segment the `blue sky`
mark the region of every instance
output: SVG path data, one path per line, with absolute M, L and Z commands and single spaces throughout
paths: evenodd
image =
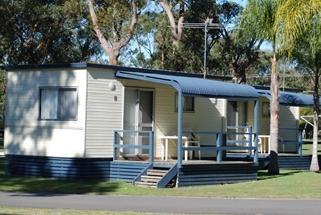
M 247 4 L 247 0 L 232 0 L 236 2 L 237 2 L 243 6 L 245 6 Z
M 247 0 L 232 0 L 230 1 L 236 2 L 242 5 L 243 6 L 245 6 L 247 4 Z

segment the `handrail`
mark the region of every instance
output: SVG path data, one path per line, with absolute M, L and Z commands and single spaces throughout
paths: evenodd
M 253 146 L 220 146 L 218 147 L 214 146 L 212 147 L 183 147 L 182 146 L 183 150 L 188 151 L 206 151 L 215 149 L 222 150 L 243 150 L 241 149 L 248 150 L 253 150 L 257 148 Z
M 153 167 L 153 163 L 149 163 L 146 167 L 147 168 L 145 168 L 139 173 L 140 174 L 136 176 L 133 181 L 133 184 L 138 181 L 141 180 L 141 176 L 146 174 L 148 170 L 152 168 Z
M 176 176 L 178 171 L 177 170 L 178 163 L 176 162 L 168 171 L 160 180 L 157 184 L 157 188 L 165 188 L 166 186 L 170 181 L 171 180 Z
M 211 146 L 204 147 L 198 146 L 191 146 L 193 147 L 188 146 L 186 147 L 182 146 L 182 150 L 190 152 L 191 151 L 196 151 L 200 152 L 205 151 L 209 151 L 213 150 L 216 151 L 216 159 L 218 163 L 222 162 L 223 160 L 223 153 L 230 150 L 248 150 L 250 154 L 251 158 L 252 153 L 254 154 L 253 159 L 256 164 L 258 161 L 258 138 L 256 134 L 252 132 L 252 128 L 247 126 L 246 128 L 248 128 L 250 132 L 245 132 L 243 133 L 249 135 L 249 138 L 245 140 L 244 139 L 240 140 L 226 140 L 226 138 L 223 138 L 223 133 L 219 132 L 200 132 L 194 131 L 191 133 L 196 134 L 215 134 L 216 139 L 214 144 Z M 240 143 L 247 144 L 247 146 L 228 146 L 229 143 Z
M 241 143 L 245 144 L 246 143 L 250 143 L 251 141 L 252 140 L 247 140 L 241 139 L 243 140 L 228 140 L 225 142 L 230 143 Z
M 113 132 L 115 132 L 120 133 L 118 132 L 125 133 L 147 133 L 147 134 L 153 131 L 149 131 L 135 130 L 113 130 Z
M 131 148 L 138 149 L 149 149 L 149 146 L 147 145 L 140 145 L 124 144 L 114 144 L 114 148 L 119 148 L 117 149 L 124 148 L 128 148 L 133 149 Z
M 143 149 L 148 149 L 149 153 L 149 163 L 153 163 L 154 159 L 154 132 L 152 131 L 129 130 L 128 130 L 113 130 L 113 160 L 117 160 L 117 149 Z M 134 133 L 138 135 L 141 134 L 145 134 L 140 136 L 143 137 L 148 137 L 148 145 L 138 144 L 140 145 L 126 144 L 127 143 L 123 144 L 117 143 L 118 139 L 117 137 L 119 136 L 121 140 L 123 140 L 123 136 L 122 136 L 118 133 Z
M 250 132 L 228 132 L 228 134 L 246 135 L 246 134 L 248 135 L 251 134 Z M 252 134 L 253 134 L 253 133 Z
M 242 128 L 243 129 L 251 127 L 252 126 L 227 126 L 227 129 L 235 129 Z
M 184 131 L 183 134 L 187 134 L 190 133 L 203 135 L 210 134 L 218 134 L 222 132 L 214 131 Z

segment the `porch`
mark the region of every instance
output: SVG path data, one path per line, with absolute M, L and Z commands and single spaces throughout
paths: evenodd
M 256 180 L 258 167 L 258 159 L 257 146 L 249 144 L 251 142 L 244 142 L 244 145 L 234 146 L 236 145 L 230 145 L 225 140 L 222 133 L 216 132 L 195 132 L 195 135 L 204 134 L 208 135 L 211 134 L 215 139 L 213 146 L 196 146 L 182 147 L 182 155 L 186 152 L 191 155 L 185 160 L 181 158 L 181 164 L 179 165 L 178 157 L 165 160 L 154 157 L 154 148 L 155 144 L 153 131 L 142 131 L 114 130 L 114 154 L 113 163 L 119 165 L 117 171 L 120 176 L 125 177 L 129 174 L 137 174 L 132 176 L 130 182 L 139 185 L 155 187 L 160 188 L 177 186 L 178 187 L 185 186 L 214 184 L 235 183 L 245 181 Z M 124 134 L 131 134 L 132 140 L 139 139 L 142 144 L 135 144 L 123 141 L 129 138 L 124 138 Z M 229 159 L 226 152 L 231 152 L 235 155 L 239 155 L 239 160 Z M 139 162 L 144 166 L 138 174 L 137 170 Z M 205 153 L 213 156 L 199 157 L 199 153 Z M 129 150 L 135 151 L 136 155 L 128 154 Z M 248 160 L 243 160 L 244 156 Z
M 114 130 L 113 137 L 113 161 L 120 163 L 141 162 L 147 165 L 132 181 L 136 184 L 147 185 L 157 187 L 164 187 L 174 183 L 177 186 L 184 186 L 223 183 L 232 183 L 245 180 L 255 180 L 258 166 L 258 152 L 257 148 L 258 138 L 256 134 L 259 128 L 258 123 L 259 104 L 257 101 L 258 95 L 253 87 L 191 77 L 149 73 L 123 72 L 117 72 L 117 76 L 127 88 L 136 86 L 130 98 L 126 97 L 126 88 L 125 92 L 125 108 L 136 111 L 124 114 L 124 130 Z M 249 125 L 247 131 L 233 133 L 234 138 L 228 139 L 226 124 L 222 121 L 226 116 L 226 110 L 208 111 L 217 105 L 217 99 L 236 101 L 241 100 L 252 101 L 255 107 L 254 116 L 254 127 Z M 167 91 L 166 100 L 176 101 L 176 110 L 166 106 L 167 114 L 171 115 L 170 121 L 176 118 L 176 126 L 170 130 L 162 125 L 169 124 L 158 116 L 153 118 L 153 108 L 151 104 L 155 103 L 156 114 L 159 107 L 165 108 L 166 103 L 160 103 L 158 85 L 162 85 Z M 182 123 L 190 114 L 185 112 L 186 98 L 197 97 L 199 102 L 205 104 L 201 115 L 195 114 L 189 124 Z M 229 160 L 229 154 L 244 156 L 250 160 Z M 144 100 L 142 92 L 147 91 L 154 92 L 147 96 L 149 100 Z M 132 103 L 126 103 L 126 98 L 133 99 Z M 135 125 L 131 122 L 136 120 L 141 120 Z M 190 100 L 189 104 L 195 105 L 194 101 Z M 220 122 L 221 126 L 212 128 Z M 130 80 L 135 80 L 134 84 L 130 84 Z M 144 88 L 139 87 L 144 83 Z M 222 116 L 220 111 L 225 112 Z

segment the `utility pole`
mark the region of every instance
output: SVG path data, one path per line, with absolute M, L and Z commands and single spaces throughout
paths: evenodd
M 205 23 L 183 23 L 183 28 L 198 29 L 204 29 L 204 47 L 203 72 L 203 76 L 205 80 L 207 73 L 207 42 L 208 30 L 211 29 L 221 29 L 221 24 L 217 23 L 213 23 L 213 19 L 208 18 L 203 22 Z

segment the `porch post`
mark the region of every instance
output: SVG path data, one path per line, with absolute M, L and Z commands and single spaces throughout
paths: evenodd
M 179 90 L 178 93 L 178 126 L 177 133 L 178 131 L 177 149 L 177 156 L 178 168 L 180 168 L 182 164 L 182 136 L 183 130 L 182 132 L 183 120 L 183 96 L 181 90 Z
M 154 161 L 154 133 L 153 131 L 149 131 L 148 135 L 149 141 L 149 163 L 153 163 Z
M 303 137 L 303 131 L 301 131 L 300 133 L 299 131 L 298 140 L 298 147 L 297 152 L 301 158 L 302 156 L 302 151 Z
M 117 138 L 117 133 L 114 129 L 113 132 L 112 140 L 113 146 L 113 160 L 114 162 L 117 158 L 117 150 L 116 146 L 117 142 L 116 144 Z
M 254 145 L 256 148 L 254 155 L 254 162 L 257 163 L 258 163 L 258 145 L 259 137 L 258 137 L 260 130 L 260 102 L 258 98 L 256 101 L 255 99 L 254 112 L 254 134 L 255 132 L 254 141 Z

